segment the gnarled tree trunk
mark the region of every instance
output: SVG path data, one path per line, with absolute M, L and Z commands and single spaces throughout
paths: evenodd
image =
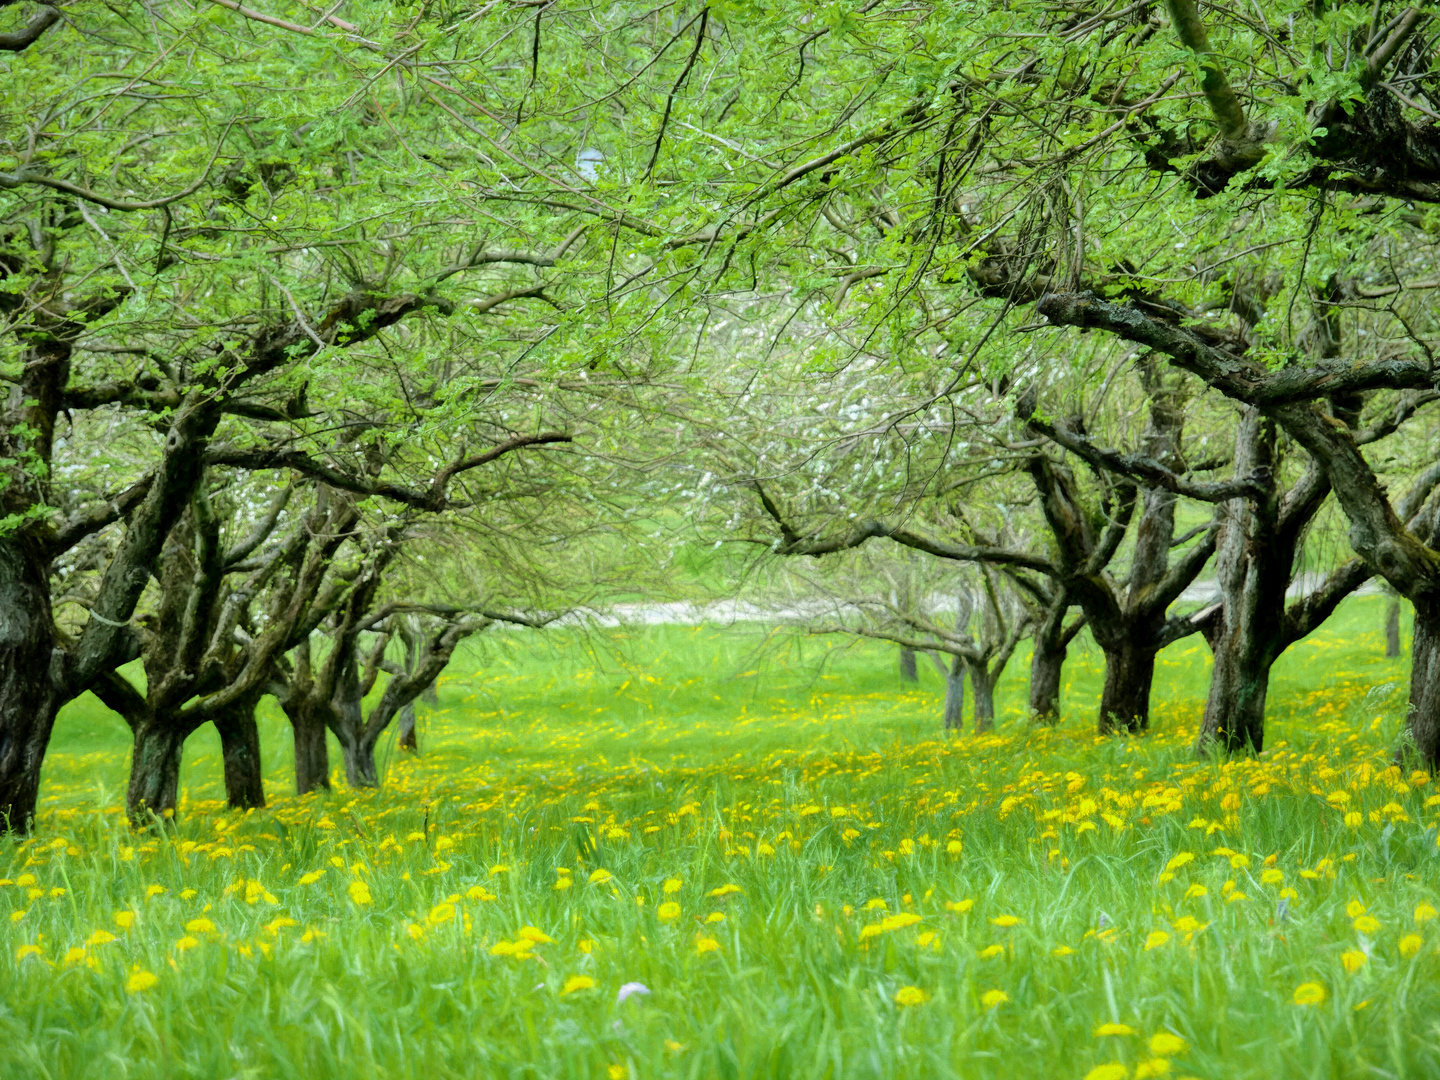
M 1391 659 L 1398 658 L 1402 655 L 1401 636 L 1401 604 L 1398 597 L 1391 597 L 1387 605 L 1385 627 L 1385 657 Z
M 991 673 L 983 663 L 967 663 L 968 671 L 972 693 L 974 722 L 973 731 L 977 734 L 993 730 L 995 717 L 994 700 L 994 688 L 999 672 Z
M 162 719 L 148 718 L 134 726 L 131 773 L 126 796 L 127 815 L 133 827 L 142 828 L 151 824 L 155 818 L 173 818 L 178 805 L 178 782 L 184 741 L 188 733 Z
M 1412 644 L 1412 665 L 1409 704 L 1410 719 L 1409 728 L 1412 745 L 1410 752 L 1419 757 L 1418 763 L 1432 773 L 1440 771 L 1440 600 L 1430 598 L 1412 597 L 1415 616 Z
M 944 732 L 960 732 L 963 728 L 963 720 L 965 691 L 964 687 L 965 671 L 964 663 L 959 656 L 953 656 L 945 678 L 946 689 L 943 710 Z
M 908 683 L 918 683 L 918 678 L 917 660 L 915 650 L 908 648 L 901 648 L 899 656 L 899 665 L 901 681 Z
M 367 737 L 365 720 L 362 711 L 362 691 L 357 663 L 352 658 L 340 671 L 332 704 L 332 728 L 340 744 L 346 770 L 347 784 L 353 788 L 378 786 L 378 773 L 374 757 L 375 742 Z
M 404 706 L 399 715 L 399 725 L 398 748 L 403 751 L 418 752 L 418 742 L 416 732 L 416 716 L 413 702 Z
M 263 808 L 266 804 L 264 792 L 260 742 L 254 702 L 242 701 L 230 705 L 213 721 L 221 740 L 224 778 L 228 806 L 235 809 Z
M 1098 731 L 1103 735 L 1118 731 L 1139 732 L 1149 729 L 1149 707 L 1157 650 L 1146 644 L 1131 639 L 1105 650 L 1105 675 L 1099 712 Z
M 24 531 L 0 538 L 0 830 L 28 832 L 35 814 L 41 767 L 61 701 L 52 677 L 52 657 L 55 647 L 47 566 L 32 540 Z

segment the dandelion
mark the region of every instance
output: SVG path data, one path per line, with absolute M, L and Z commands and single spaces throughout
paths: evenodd
M 589 884 L 604 884 L 613 880 L 613 874 L 609 871 L 603 868 L 598 868 L 589 875 L 587 880 Z
M 990 919 L 989 922 L 993 925 L 1000 928 L 1008 928 L 1019 924 L 1023 921 L 1014 915 L 1002 915 Z
M 1368 957 L 1363 951 L 1356 949 L 1350 949 L 1341 954 L 1342 965 L 1347 973 L 1354 974 L 1363 968 L 1368 963 Z
M 1284 882 L 1284 872 L 1274 868 L 1270 868 L 1263 871 L 1260 879 L 1263 884 L 1272 885 Z
M 669 921 L 679 917 L 681 910 L 680 905 L 673 901 L 668 901 L 659 905 L 657 909 L 657 916 L 663 921 Z
M 992 989 L 985 992 L 981 995 L 981 1003 L 984 1008 L 988 1010 L 993 1009 L 1011 1000 L 1009 996 L 1005 991 L 997 989 Z
M 1164 1058 L 1157 1058 L 1146 1061 L 1142 1061 L 1138 1064 L 1135 1071 L 1135 1080 L 1149 1080 L 1154 1077 L 1160 1077 L 1168 1075 L 1170 1070 L 1170 1062 Z
M 706 936 L 697 937 L 696 946 L 697 953 L 702 954 L 720 950 L 720 943 L 715 938 Z
M 608 1076 L 608 1080 L 626 1080 L 629 1074 L 628 1070 L 624 1065 L 618 1064 L 610 1064 L 607 1070 Z
M 1124 1065 L 1119 1063 L 1105 1063 L 1092 1068 L 1085 1076 L 1085 1080 L 1125 1080 L 1128 1075 L 1128 1071 Z
M 1346 909 L 1347 917 L 1353 919 L 1366 913 L 1367 909 L 1365 905 L 1359 900 L 1352 900 L 1347 904 Z
M 306 873 L 301 876 L 298 883 L 303 886 L 307 886 L 319 881 L 325 872 L 323 868 L 322 869 Z
M 957 901 L 947 901 L 944 905 L 946 910 L 958 913 L 963 913 L 967 912 L 973 907 L 974 903 L 973 897 Z
M 1373 934 L 1379 931 L 1381 927 L 1379 921 L 1372 916 L 1368 915 L 1363 915 L 1356 918 L 1352 921 L 1352 928 L 1359 933 L 1366 934 Z
M 917 1006 L 923 1004 L 928 1000 L 929 996 L 923 989 L 913 986 L 900 987 L 894 995 L 894 1001 L 901 1007 Z
M 426 917 L 426 921 L 431 925 L 439 925 L 454 919 L 456 910 L 453 904 L 445 902 L 434 905 Z
M 159 979 L 155 974 L 137 967 L 132 970 L 128 977 L 124 988 L 130 994 L 141 993 L 150 989 L 159 984 Z
M 357 879 L 351 882 L 346 889 L 352 902 L 359 906 L 369 905 L 372 901 L 369 889 L 365 882 Z
M 176 950 L 182 953 L 199 945 L 199 941 L 191 935 L 186 935 L 176 940 L 175 945 Z
M 1161 947 L 1168 943 L 1171 939 L 1171 934 L 1162 930 L 1156 930 L 1149 933 L 1146 939 L 1144 947 L 1146 951 Z
M 214 933 L 217 929 L 216 925 L 208 918 L 202 917 L 188 921 L 185 925 L 185 929 L 191 933 Z
M 672 895 L 680 890 L 683 884 L 681 880 L 677 878 L 669 878 L 663 884 L 662 889 L 663 895 Z
M 162 895 L 167 891 L 165 887 L 158 884 L 150 884 L 145 891 L 145 896 L 147 899 Z
M 87 939 L 85 943 L 87 947 L 107 944 L 118 940 L 116 936 L 104 930 L 96 930 Z
M 713 898 L 722 898 L 734 894 L 739 893 L 743 891 L 740 886 L 733 884 L 727 884 L 710 891 L 709 896 Z
M 1421 935 L 1412 933 L 1401 938 L 1398 945 L 1400 957 L 1408 959 L 1416 955 L 1424 944 Z
M 1061 957 L 1072 955 L 1077 951 L 1069 946 L 1061 945 L 1052 950 L 1052 956 Z
M 1198 884 L 1193 884 L 1189 886 L 1184 894 L 1185 899 L 1197 898 L 1204 897 L 1209 892 L 1205 886 Z
M 135 912 L 129 910 L 115 911 L 113 918 L 116 925 L 122 929 L 128 930 L 134 923 L 135 917 Z
M 1165 867 L 1165 871 L 1173 871 L 1182 867 L 1193 861 L 1196 856 L 1190 852 L 1181 852 L 1172 857 L 1167 863 Z
M 263 926 L 264 930 L 273 935 L 278 933 L 283 928 L 298 926 L 298 923 L 294 920 L 283 916 L 279 916 Z
M 43 956 L 43 947 L 38 944 L 25 944 L 18 947 L 16 954 L 16 962 L 22 961 L 30 956 Z
M 576 975 L 567 979 L 560 993 L 562 997 L 584 990 L 593 989 L 597 983 L 591 976 Z
M 726 917 L 724 913 L 720 912 L 710 912 L 704 921 L 709 924 L 719 923 L 725 921 Z
M 1433 906 L 1425 902 L 1421 902 L 1415 909 L 1413 917 L 1416 924 L 1418 925 L 1436 918 L 1437 912 Z
M 1172 1033 L 1161 1031 L 1152 1036 L 1148 1043 L 1150 1052 L 1159 1057 L 1169 1057 L 1178 1055 L 1184 1052 L 1188 1045 L 1185 1039 Z
M 1317 1006 L 1323 1003 L 1327 997 L 1325 987 L 1319 983 L 1307 982 L 1296 987 L 1292 1000 L 1296 1005 L 1305 1006 Z
M 946 843 L 946 854 L 953 856 L 961 854 L 963 850 L 963 845 L 961 841 L 957 839 L 952 839 Z
M 916 924 L 922 921 L 919 915 L 909 912 L 887 916 L 880 924 L 882 930 L 889 932 Z
M 1137 1034 L 1136 1029 L 1124 1023 L 1109 1022 L 1096 1027 L 1093 1033 L 1095 1037 L 1120 1036 L 1129 1036 Z

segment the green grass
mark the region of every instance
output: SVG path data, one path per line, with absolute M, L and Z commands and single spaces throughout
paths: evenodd
M 1199 764 L 1188 751 L 1205 692 L 1207 653 L 1194 638 L 1162 656 L 1152 735 L 1099 741 L 1093 734 L 1099 656 L 1077 648 L 1067 669 L 1067 722 L 1052 732 L 1023 724 L 1025 657 L 1001 685 L 995 735 L 939 738 L 939 676 L 924 667 L 918 689 L 898 686 L 894 650 L 736 628 L 655 628 L 606 642 L 562 634 L 492 634 L 458 657 L 422 727 L 423 755 L 399 757 L 382 746 L 387 778 L 381 791 L 294 799 L 285 725 L 271 712 L 263 720 L 271 809 L 238 816 L 223 810 L 214 737 L 202 731 L 187 745 L 182 811 L 172 835 L 130 834 L 119 811 L 129 736 L 93 702 L 79 702 L 62 717 L 46 771 L 37 837 L 0 854 L 0 1076 L 1082 1077 L 1109 1064 L 1113 1076 L 1434 1076 L 1440 1069 L 1434 1017 L 1440 1004 L 1439 923 L 1414 921 L 1417 905 L 1440 906 L 1431 782 L 1386 768 L 1403 712 L 1405 663 L 1381 658 L 1379 600 L 1357 600 L 1283 660 L 1271 695 L 1270 752 L 1258 759 Z M 1186 1044 L 1157 1058 L 1147 1041 L 1168 1031 Z M 553 939 L 509 956 L 524 926 Z M 1324 986 L 1323 1004 L 1295 1005 L 1297 986 Z M 651 990 L 617 1005 L 617 988 L 638 980 Z M 909 986 L 927 999 L 906 1008 L 895 997 Z M 1173 855 L 1196 855 L 1161 881 Z

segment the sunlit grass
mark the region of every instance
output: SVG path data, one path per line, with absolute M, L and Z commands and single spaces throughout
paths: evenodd
M 828 643 L 704 627 L 638 631 L 612 650 L 571 638 L 495 635 L 458 659 L 422 727 L 422 757 L 388 755 L 383 790 L 298 800 L 283 793 L 291 777 L 282 724 L 266 718 L 272 809 L 240 816 L 222 810 L 214 746 L 192 739 L 180 819 L 172 835 L 132 835 L 118 812 L 126 741 L 122 727 L 84 703 L 61 720 L 35 839 L 0 856 L 0 1075 L 834 1076 L 1249 1076 L 1434 1075 L 1440 1066 L 1430 1019 L 1440 1004 L 1437 955 L 1436 784 L 1388 767 L 1403 708 L 1403 663 L 1380 658 L 1379 604 L 1362 600 L 1287 658 L 1275 684 L 1269 753 L 1223 765 L 1196 762 L 1188 751 L 1206 687 L 1203 642 L 1185 642 L 1164 654 L 1151 736 L 1098 741 L 1092 732 L 1099 657 L 1072 657 L 1066 724 L 1039 732 L 1022 723 L 1023 662 L 1000 689 L 1001 723 L 992 737 L 939 738 L 937 675 L 906 691 L 897 684 L 893 652 L 868 646 L 820 658 Z

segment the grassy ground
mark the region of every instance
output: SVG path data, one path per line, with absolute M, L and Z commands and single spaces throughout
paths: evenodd
M 938 738 L 939 676 L 924 669 L 919 689 L 898 688 L 893 650 L 714 628 L 652 628 L 606 646 L 558 635 L 496 634 L 458 658 L 422 728 L 423 756 L 382 755 L 388 766 L 381 791 L 294 800 L 284 725 L 265 717 L 272 808 L 240 816 L 221 808 L 217 746 L 202 732 L 187 747 L 186 798 L 174 835 L 131 835 L 118 811 L 128 741 L 122 725 L 85 701 L 63 716 L 47 768 L 37 837 L 0 853 L 0 1076 L 1054 1077 L 1435 1076 L 1440 1069 L 1437 845 L 1431 782 L 1387 768 L 1403 709 L 1404 663 L 1381 659 L 1379 600 L 1357 600 L 1283 661 L 1272 691 L 1270 750 L 1259 759 L 1202 765 L 1187 752 L 1205 692 L 1204 644 L 1185 641 L 1163 655 L 1152 735 L 1099 741 L 1092 735 L 1099 657 L 1079 651 L 1067 667 L 1069 716 L 1057 731 L 1033 731 L 1020 721 L 1025 658 L 1000 687 L 1001 724 L 990 737 Z

